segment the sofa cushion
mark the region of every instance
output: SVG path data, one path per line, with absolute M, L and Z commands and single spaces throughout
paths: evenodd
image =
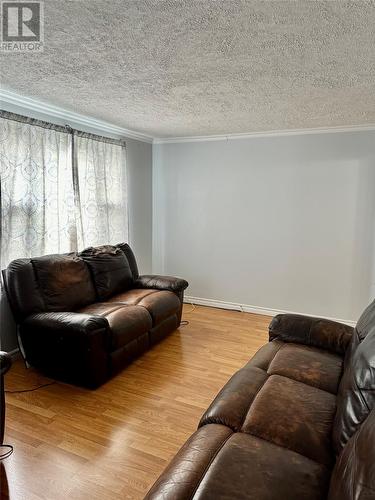
M 294 452 L 278 446 L 261 439 L 241 433 L 236 433 L 229 437 L 212 462 L 201 482 L 193 498 L 198 499 L 206 498 L 215 499 L 246 499 L 267 500 L 271 499 L 306 500 L 320 500 L 326 496 L 329 482 L 329 470 L 324 466 Z
M 84 250 L 80 255 L 88 265 L 92 274 L 97 294 L 99 300 L 105 300 L 114 294 L 124 291 L 130 288 L 133 282 L 132 272 L 124 253 L 119 248 L 108 245 L 99 247 L 92 247 Z
M 339 382 L 342 374 L 343 358 L 333 353 L 309 346 L 294 344 L 285 344 L 276 354 L 269 366 L 267 372 L 270 375 L 277 374 L 298 381 L 302 382 L 308 385 L 322 389 L 333 394 L 337 394 Z
M 112 297 L 108 300 L 115 302 L 122 302 L 126 304 L 142 306 L 147 309 L 151 316 L 153 321 L 153 326 L 156 326 L 164 320 L 173 315 L 177 314 L 181 306 L 181 303 L 179 299 L 173 292 L 167 291 L 162 291 L 151 289 L 133 289 L 124 293 L 118 294 Z
M 228 426 L 234 431 L 240 431 L 249 408 L 258 392 L 268 378 L 267 374 L 264 370 L 254 366 L 247 366 L 236 372 L 218 394 L 200 420 L 199 426 L 212 423 L 220 424 Z
M 234 431 L 247 432 L 295 451 L 324 464 L 331 464 L 334 456 L 331 446 L 331 430 L 335 412 L 336 394 L 320 389 L 319 385 L 331 390 L 337 386 L 341 372 L 342 358 L 313 347 L 286 343 L 277 340 L 269 343 L 261 348 L 247 365 L 234 375 L 220 392 L 201 419 L 200 426 L 212 423 L 219 423 L 230 426 Z M 302 370 L 306 369 L 307 374 L 299 376 L 292 363 L 293 352 L 296 353 L 296 362 Z M 332 365 L 332 371 L 327 378 L 328 382 L 323 382 L 326 372 L 325 361 Z
M 153 325 L 156 326 L 164 320 L 173 315 L 177 314 L 181 306 L 180 300 L 173 292 L 165 291 L 159 291 L 155 293 L 146 296 L 137 304 L 146 308 L 150 314 L 153 320 Z
M 332 475 L 329 495 L 327 500 L 369 500 L 375 498 L 375 408 L 364 422 L 357 432 L 352 436 L 340 455 L 335 465 Z
M 258 393 L 248 411 L 241 430 L 286 448 L 290 449 L 322 464 L 331 465 L 334 459 L 331 443 L 331 432 L 336 406 L 336 397 L 329 393 L 308 385 L 277 375 L 271 375 Z
M 193 434 L 184 445 L 148 493 L 144 500 L 156 499 L 173 500 L 186 500 L 194 498 L 194 494 L 207 469 L 215 456 L 232 434 L 232 431 L 227 427 L 219 425 L 210 425 L 203 428 Z
M 135 256 L 130 246 L 126 243 L 121 243 L 116 245 L 116 247 L 120 248 L 124 253 L 128 261 L 132 274 L 132 275 L 134 281 L 138 279 L 139 275 L 138 267 L 137 264 Z
M 349 439 L 355 432 L 371 411 L 375 406 L 375 325 L 373 328 L 366 331 L 366 334 L 361 341 L 361 332 L 355 329 L 352 342 L 356 347 L 351 349 L 350 353 L 345 360 L 345 367 L 343 376 L 340 383 L 337 401 L 337 410 L 334 424 L 333 435 L 333 441 L 336 452 L 338 455 Z
M 95 300 L 95 292 L 89 271 L 84 261 L 75 253 L 70 254 L 48 255 L 31 259 L 37 280 L 44 302 L 44 310 L 53 312 L 72 311 L 90 303 Z
M 148 332 L 152 327 L 152 321 L 149 313 L 145 308 L 137 306 L 130 306 L 122 304 L 110 303 L 95 303 L 81 309 L 79 312 L 105 317 L 109 324 L 111 332 L 111 350 L 115 350 L 122 347 Z
M 182 500 L 199 499 L 222 500 L 236 499 L 277 500 L 281 499 L 296 500 L 320 500 L 326 496 L 329 482 L 329 471 L 326 467 L 296 453 L 253 436 L 242 433 L 231 434 L 225 426 L 212 424 L 202 427 L 189 439 L 147 495 L 146 499 Z

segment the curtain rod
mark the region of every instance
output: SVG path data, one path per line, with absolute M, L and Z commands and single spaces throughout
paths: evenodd
M 119 139 L 115 139 L 91 133 L 89 133 L 73 128 L 69 125 L 64 126 L 41 120 L 10 112 L 4 110 L 0 110 L 0 118 L 11 120 L 26 124 L 56 131 L 73 135 L 84 138 L 112 144 L 117 145 L 124 147 L 126 144 L 125 140 Z

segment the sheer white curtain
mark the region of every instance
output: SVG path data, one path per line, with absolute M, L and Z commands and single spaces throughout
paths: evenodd
M 8 119 L 1 119 L 0 134 L 1 216 L 1 267 L 6 266 L 13 258 L 34 256 L 55 252 L 65 252 L 75 249 L 75 222 L 73 185 L 71 171 L 71 137 L 69 133 L 44 128 Z
M 77 221 L 80 229 L 78 243 L 80 248 L 118 242 L 128 236 L 128 225 L 127 206 L 125 162 L 125 148 L 109 140 L 97 140 L 91 135 L 79 133 L 74 136 L 75 167 L 75 175 L 77 179 L 77 212 L 78 216 Z
M 4 268 L 12 259 L 79 250 L 86 246 L 115 243 L 128 238 L 128 232 L 125 169 L 125 148 L 121 142 L 86 134 L 74 133 L 66 128 L 52 125 L 5 112 L 0 113 L 0 268 Z

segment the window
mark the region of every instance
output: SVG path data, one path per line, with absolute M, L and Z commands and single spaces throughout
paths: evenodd
M 2 268 L 16 258 L 79 250 L 87 246 L 114 243 L 127 239 L 128 233 L 125 157 L 125 148 L 122 142 L 76 131 L 5 112 L 0 112 L 0 211 L 1 215 L 0 230 L 0 264 Z

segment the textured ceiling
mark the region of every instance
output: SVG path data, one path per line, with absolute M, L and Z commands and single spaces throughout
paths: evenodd
M 0 55 L 2 88 L 157 137 L 219 134 L 365 124 L 375 123 L 375 1 L 335 1 L 141 0 L 45 0 L 45 49 L 43 54 Z

